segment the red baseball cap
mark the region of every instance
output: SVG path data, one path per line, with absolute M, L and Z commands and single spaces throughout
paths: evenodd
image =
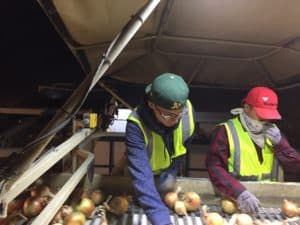
M 245 98 L 242 103 L 243 104 L 247 103 L 253 107 L 258 117 L 262 119 L 272 120 L 277 119 L 281 119 L 281 116 L 277 109 L 278 105 L 278 99 L 277 95 L 274 91 L 269 88 L 265 87 L 255 87 L 250 90 Z

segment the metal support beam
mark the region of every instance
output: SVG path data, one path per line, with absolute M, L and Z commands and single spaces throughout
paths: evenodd
M 22 192 L 30 185 L 54 165 L 77 146 L 85 139 L 92 134 L 93 130 L 89 129 L 82 129 L 67 140 L 58 146 L 49 150 L 49 151 L 44 154 L 41 158 L 34 162 L 34 164 L 27 170 L 23 174 L 18 180 L 16 180 L 9 190 L 2 190 L 0 197 L 0 203 L 2 207 L 0 214 L 0 218 L 7 216 L 7 207 L 8 203 L 16 197 Z
M 85 151 L 78 150 L 76 153 L 86 158 L 85 160 L 80 166 L 73 174 L 55 196 L 47 205 L 43 210 L 35 219 L 32 223 L 31 225 L 34 225 L 49 224 L 58 211 L 62 206 L 79 183 L 85 175 L 91 163 L 93 163 L 94 156 L 92 153 Z

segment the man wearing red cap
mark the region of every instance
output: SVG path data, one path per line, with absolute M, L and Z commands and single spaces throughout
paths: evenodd
M 282 119 L 277 109 L 278 105 L 278 98 L 275 92 L 269 88 L 265 87 L 255 87 L 250 90 L 242 102 L 242 108 L 235 109 L 230 111 L 237 116 L 217 126 L 212 136 L 210 149 L 207 155 L 206 164 L 211 181 L 217 190 L 223 195 L 236 199 L 240 210 L 246 213 L 254 212 L 258 210 L 260 203 L 256 196 L 247 190 L 239 181 L 276 181 L 278 178 L 278 168 L 279 164 L 287 171 L 294 171 L 300 169 L 300 154 L 291 146 L 275 124 L 270 121 Z

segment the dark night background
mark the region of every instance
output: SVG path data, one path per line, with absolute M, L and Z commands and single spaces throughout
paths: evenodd
M 77 82 L 84 78 L 84 74 L 79 65 L 74 57 L 63 41 L 59 36 L 45 14 L 44 14 L 37 1 L 10 1 L 6 0 L 2 2 L 1 11 L 1 19 L 2 23 L 1 36 L 1 71 L 2 75 L 1 90 L 1 96 L 5 95 L 7 99 L 12 99 L 4 103 L 8 106 L 12 106 L 21 104 L 25 104 L 27 99 L 32 100 L 36 98 L 38 84 L 42 84 L 46 85 L 55 82 L 68 82 L 68 79 L 73 78 L 70 80 Z

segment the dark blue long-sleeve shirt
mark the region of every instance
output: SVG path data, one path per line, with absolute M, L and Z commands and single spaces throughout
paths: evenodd
M 141 206 L 144 210 L 148 218 L 153 225 L 167 225 L 172 224 L 169 214 L 169 210 L 162 201 L 162 200 L 155 186 L 154 176 L 151 169 L 150 160 L 146 148 L 146 146 L 143 134 L 138 125 L 133 122 L 128 121 L 126 129 L 126 141 L 127 149 L 126 151 L 128 163 L 128 168 L 131 175 L 135 192 Z M 151 110 L 145 104 L 137 109 L 145 125 L 151 130 L 155 131 L 163 137 L 166 147 L 171 154 L 174 150 L 173 143 L 173 130 L 177 127 L 170 128 L 166 128 L 157 123 Z M 169 173 L 176 177 L 181 161 L 183 157 L 179 157 L 172 160 L 171 166 L 162 172 Z M 190 143 L 189 139 L 186 143 Z M 187 144 L 185 144 L 186 148 Z

